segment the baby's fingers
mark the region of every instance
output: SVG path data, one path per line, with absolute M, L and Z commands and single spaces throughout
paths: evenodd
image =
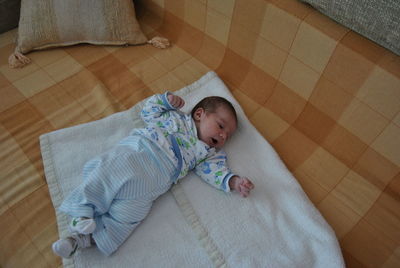
M 172 95 L 170 95 L 169 98 L 170 104 L 174 107 L 178 109 L 184 106 L 185 103 L 183 99 L 178 96 Z
M 242 197 L 247 197 L 250 193 L 250 192 L 254 187 L 254 185 L 248 178 L 244 177 L 240 183 L 239 189 Z
M 180 108 L 184 106 L 184 100 L 181 98 L 176 96 L 176 99 L 175 97 L 173 106 L 176 108 Z
M 184 106 L 185 102 L 182 98 L 179 98 L 179 100 L 177 108 L 182 108 Z
M 252 189 L 254 188 L 254 184 L 247 178 L 243 178 L 243 180 L 242 185 L 247 188 L 251 190 Z
M 247 197 L 250 193 L 250 189 L 245 187 L 246 186 L 240 186 L 240 193 L 242 197 Z

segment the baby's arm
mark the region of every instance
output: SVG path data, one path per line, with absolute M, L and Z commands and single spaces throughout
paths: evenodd
M 167 92 L 163 94 L 157 94 L 149 98 L 146 102 L 141 112 L 141 116 L 144 122 L 148 124 L 153 123 L 163 122 L 165 119 L 169 117 L 168 111 L 177 109 L 181 108 L 184 104 L 183 99 L 170 93 L 171 92 Z
M 212 186 L 222 191 L 229 192 L 230 188 L 228 183 L 230 179 L 234 175 L 227 166 L 226 161 L 227 160 L 226 155 L 223 151 L 219 151 L 212 156 L 205 159 L 199 162 L 195 167 L 194 171 L 199 177 Z
M 254 184 L 246 177 L 232 176 L 229 181 L 229 186 L 231 190 L 234 190 L 240 193 L 242 197 L 247 197 L 250 193 L 250 191 L 254 188 Z
M 195 173 L 201 177 L 205 181 L 209 184 L 217 188 L 226 192 L 229 192 L 230 190 L 234 190 L 240 193 L 242 197 L 247 197 L 252 189 L 254 188 L 254 184 L 247 178 L 238 176 L 232 173 L 228 167 L 226 154 L 222 151 L 219 151 L 211 157 L 206 159 L 200 163 L 195 167 Z
M 171 105 L 176 109 L 179 109 L 183 107 L 185 103 L 185 102 L 181 97 L 171 94 L 168 95 L 168 100 Z

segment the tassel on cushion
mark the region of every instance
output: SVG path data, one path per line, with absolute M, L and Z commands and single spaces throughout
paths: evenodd
M 31 60 L 27 57 L 22 54 L 22 53 L 15 51 L 14 53 L 10 55 L 8 60 L 10 68 L 19 68 L 23 67 L 31 62 Z
M 169 40 L 165 38 L 159 37 L 157 36 L 148 41 L 148 43 L 153 45 L 154 47 L 159 48 L 166 48 L 170 46 Z
M 14 53 L 10 55 L 8 60 L 10 68 L 19 68 L 23 67 L 31 62 L 29 58 L 25 56 L 21 53 L 17 51 L 14 52 Z M 159 37 L 155 37 L 148 41 L 148 43 L 153 45 L 154 47 L 161 48 L 166 48 L 170 46 L 169 40 L 165 38 Z

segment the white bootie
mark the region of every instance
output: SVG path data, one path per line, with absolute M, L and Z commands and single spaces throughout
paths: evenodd
M 62 239 L 60 239 L 53 243 L 52 248 L 54 253 L 59 256 L 63 258 L 68 258 L 72 257 L 77 250 L 77 249 L 90 247 L 91 245 L 91 240 L 90 235 L 85 235 L 79 234 L 77 235 L 73 235 L 69 237 Z
M 84 218 L 80 217 L 82 218 L 73 218 L 69 226 L 69 231 L 72 233 L 86 234 L 90 234 L 93 233 L 96 227 L 96 224 L 94 220 L 90 218 Z

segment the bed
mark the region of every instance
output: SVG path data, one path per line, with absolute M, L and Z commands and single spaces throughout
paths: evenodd
M 334 232 L 311 202 L 273 149 L 257 131 L 246 117 L 242 109 L 219 77 L 213 72 L 209 72 L 197 81 L 175 92 L 187 101 L 182 111 L 190 112 L 191 108 L 204 97 L 216 95 L 224 97 L 233 103 L 238 114 L 238 129 L 224 149 L 229 156 L 229 164 L 234 172 L 251 178 L 257 188 L 251 193 L 251 198 L 243 199 L 234 194 L 224 194 L 213 189 L 191 174 L 172 188 L 165 196 L 156 201 L 149 215 L 117 252 L 110 257 L 102 256 L 98 249 L 92 248 L 80 251 L 71 259 L 64 259 L 64 267 L 144 267 L 214 267 L 291 267 L 295 266 L 308 267 L 344 267 L 341 251 Z M 71 219 L 59 212 L 58 208 L 65 196 L 82 182 L 81 171 L 86 161 L 108 150 L 127 135 L 132 129 L 144 126 L 140 114 L 144 100 L 126 111 L 112 115 L 100 120 L 45 134 L 40 137 L 41 150 L 47 182 L 57 216 L 58 227 L 61 237 L 69 236 L 68 225 Z
M 146 46 L 117 47 L 84 45 L 34 52 L 29 55 L 33 62 L 22 69 L 9 69 L 7 59 L 14 49 L 15 29 L 0 35 L 0 128 L 1 142 L 0 219 L 1 267 L 59 267 L 63 262 L 52 253 L 51 245 L 60 235 L 41 156 L 39 138 L 43 134 L 104 118 L 110 115 L 127 110 L 150 95 L 161 92 L 166 89 L 176 91 L 196 81 L 208 72 L 213 71 L 222 79 L 257 130 L 272 146 L 317 209 L 335 232 L 347 267 L 399 267 L 399 174 L 400 98 L 399 87 L 400 61 L 397 55 L 329 19 L 310 7 L 297 1 L 247 1 L 235 0 L 222 4 L 212 1 L 184 1 L 185 5 L 179 5 L 174 1 L 137 1 L 138 20 L 147 36 L 159 35 L 168 38 L 172 44 L 171 49 L 161 50 Z

